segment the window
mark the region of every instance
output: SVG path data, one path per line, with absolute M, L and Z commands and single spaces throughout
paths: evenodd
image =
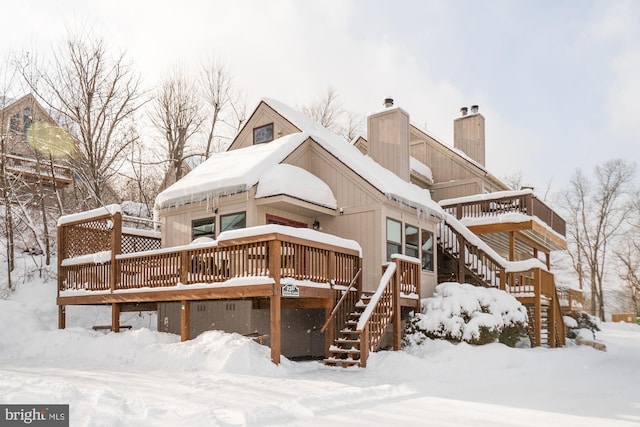
M 28 106 L 23 109 L 23 127 L 25 132 L 33 120 L 31 112 L 31 110 Z
M 191 238 L 193 240 L 199 237 L 206 237 L 215 238 L 215 217 L 210 217 L 194 220 L 192 220 L 192 234 Z
M 241 212 L 239 213 L 229 214 L 220 216 L 220 232 L 231 230 L 246 228 L 246 212 Z
M 253 129 L 253 143 L 258 144 L 268 142 L 274 140 L 274 127 L 273 123 L 271 123 L 266 125 L 259 127 Z
M 302 222 L 280 217 L 274 215 L 266 214 L 266 224 L 272 224 L 283 225 L 292 227 L 297 228 L 308 228 L 307 224 Z
M 422 244 L 421 248 L 422 254 L 422 269 L 429 271 L 434 271 L 434 265 L 433 242 L 433 233 L 427 230 L 422 229 L 421 232 L 421 236 Z
M 405 224 L 405 255 L 417 258 L 419 258 L 420 238 L 419 229 L 411 225 Z
M 400 222 L 389 218 L 387 218 L 387 261 L 391 261 L 391 254 L 398 254 L 402 253 L 402 226 Z

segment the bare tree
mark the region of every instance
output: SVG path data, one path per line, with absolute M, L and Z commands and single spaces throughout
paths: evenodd
M 334 88 L 328 87 L 325 92 L 315 98 L 308 104 L 298 107 L 302 112 L 316 121 L 321 125 L 331 131 L 342 136 L 350 142 L 362 132 L 363 119 L 355 113 L 345 110 L 337 92 Z
M 0 66 L 0 110 L 2 113 L 0 115 L 0 177 L 1 195 L 3 207 L 3 230 L 6 241 L 7 273 L 7 288 L 11 291 L 13 287 L 12 278 L 12 273 L 15 267 L 14 236 L 13 215 L 9 175 L 6 168 L 7 150 L 7 146 L 10 130 L 6 128 L 7 119 L 4 115 L 4 107 L 8 100 L 9 90 L 13 83 L 14 79 L 14 73 L 10 71 L 8 65 L 10 61 L 6 60 Z
M 639 233 L 635 232 L 631 238 L 627 240 L 621 249 L 615 251 L 616 256 L 622 265 L 622 267 L 619 272 L 619 276 L 625 285 L 625 295 L 633 308 L 634 313 L 638 313 L 640 309 L 640 245 L 638 242 Z
M 239 89 L 235 83 L 232 75 L 225 63 L 219 60 L 211 60 L 206 64 L 202 66 L 201 83 L 202 96 L 206 110 L 207 117 L 204 124 L 206 128 L 206 139 L 203 154 L 204 159 L 208 158 L 213 152 L 224 150 L 230 141 L 240 129 L 247 119 L 246 98 L 243 91 Z
M 102 39 L 85 33 L 70 34 L 66 41 L 54 54 L 53 63 L 47 67 L 39 66 L 36 74 L 28 72 L 28 64 L 23 64 L 23 75 L 36 94 L 58 115 L 62 125 L 74 136 L 77 142 L 71 161 L 76 173 L 80 174 L 87 193 L 87 203 L 92 207 L 102 205 L 108 192 L 107 188 L 122 165 L 124 150 L 135 141 L 129 131 L 129 123 L 135 119 L 134 115 L 144 103 L 143 94 L 140 88 L 140 78 L 127 61 L 123 52 L 112 57 Z
M 582 283 L 583 279 L 589 282 L 591 293 L 591 313 L 605 320 L 603 287 L 610 248 L 621 229 L 630 207 L 626 196 L 635 173 L 635 166 L 617 158 L 596 167 L 593 180 L 586 177 L 581 171 L 577 170 L 570 182 L 569 188 L 565 194 L 565 199 L 569 220 L 568 235 L 574 267 Z
M 183 168 L 186 158 L 196 154 L 188 151 L 187 143 L 199 130 L 204 119 L 201 111 L 202 106 L 195 79 L 191 77 L 183 70 L 176 67 L 172 72 L 162 83 L 158 94 L 155 99 L 151 119 L 154 125 L 164 134 L 166 145 L 166 153 L 169 164 L 167 176 L 172 178 L 164 184 L 168 185 L 182 178 L 183 174 Z

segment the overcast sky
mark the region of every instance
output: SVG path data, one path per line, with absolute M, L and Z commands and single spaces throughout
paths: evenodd
M 363 115 L 381 109 L 383 97 L 392 96 L 411 116 L 411 120 L 451 146 L 453 121 L 462 106 L 478 105 L 486 120 L 488 169 L 499 178 L 521 172 L 525 182 L 542 190 L 551 179 L 553 190 L 559 190 L 578 166 L 589 173 L 596 164 L 618 157 L 637 162 L 640 158 L 640 2 L 611 0 L 475 1 L 372 1 L 368 0 L 340 1 L 219 1 L 43 0 L 3 3 L 0 30 L 0 56 L 12 51 L 37 50 L 40 56 L 61 43 L 70 27 L 84 26 L 103 38 L 114 51 L 125 50 L 150 88 L 178 62 L 195 67 L 210 57 L 223 58 L 248 96 L 251 109 L 261 97 L 273 97 L 292 106 L 304 104 L 330 86 L 337 90 L 346 108 Z

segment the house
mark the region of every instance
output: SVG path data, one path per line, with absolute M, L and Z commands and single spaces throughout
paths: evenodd
M 70 167 L 61 160 L 74 149 L 67 143 L 69 139 L 57 131 L 57 124 L 31 93 L 16 100 L 3 98 L 0 107 L 0 133 L 2 137 L 2 159 L 7 172 L 27 183 L 34 184 L 40 180 L 44 186 L 62 189 L 72 182 L 73 178 Z
M 59 327 L 65 327 L 64 305 L 78 304 L 111 304 L 113 312 L 112 330 L 119 330 L 119 312 L 146 303 L 158 310 L 158 330 L 179 333 L 185 340 L 211 328 L 251 335 L 270 345 L 274 362 L 283 354 L 289 357 L 326 357 L 327 364 L 366 364 L 367 353 L 386 344 L 399 349 L 402 319 L 418 307 L 420 298 L 431 295 L 438 282 L 452 279 L 504 289 L 519 298 L 530 310 L 532 343 L 553 346 L 564 344 L 564 328 L 554 278 L 540 256 L 565 247 L 563 220 L 529 191 L 513 191 L 484 169 L 484 119 L 475 108 L 455 121 L 455 142 L 453 150 L 411 123 L 408 113 L 388 99 L 382 110 L 368 117 L 367 135 L 350 144 L 286 105 L 272 99 L 262 99 L 226 152 L 214 155 L 157 196 L 155 203 L 161 225 L 161 234 L 145 234 L 123 226 L 118 206 L 63 218 L 59 221 Z M 141 253 L 140 246 L 151 250 Z

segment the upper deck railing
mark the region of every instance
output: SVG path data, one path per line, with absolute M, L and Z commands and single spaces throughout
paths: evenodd
M 39 177 L 46 181 L 50 181 L 54 180 L 64 184 L 68 184 L 72 182 L 73 178 L 73 174 L 70 167 L 54 163 L 48 160 L 40 160 L 8 154 L 4 156 L 5 168 L 8 172 L 18 175 L 26 176 L 31 179 L 35 179 Z
M 448 213 L 453 215 L 458 219 L 470 217 L 472 218 L 496 216 L 511 213 L 520 213 L 529 216 L 536 217 L 551 228 L 555 232 L 564 237 L 566 234 L 566 222 L 560 215 L 539 199 L 530 191 L 512 191 L 508 192 L 499 192 L 461 198 L 444 200 L 439 203 Z
M 144 232 L 137 229 L 123 228 L 121 212 L 106 207 L 105 212 L 95 211 L 95 215 L 81 215 L 58 224 L 59 256 L 58 285 L 60 290 L 116 291 L 146 288 L 174 287 L 179 284 L 214 283 L 225 282 L 238 277 L 263 277 L 278 280 L 282 277 L 346 286 L 360 267 L 360 249 L 339 246 L 330 242 L 319 242 L 288 234 L 283 226 L 269 226 L 260 234 L 252 235 L 248 233 L 242 236 L 213 242 L 160 249 L 160 238 L 151 231 Z

